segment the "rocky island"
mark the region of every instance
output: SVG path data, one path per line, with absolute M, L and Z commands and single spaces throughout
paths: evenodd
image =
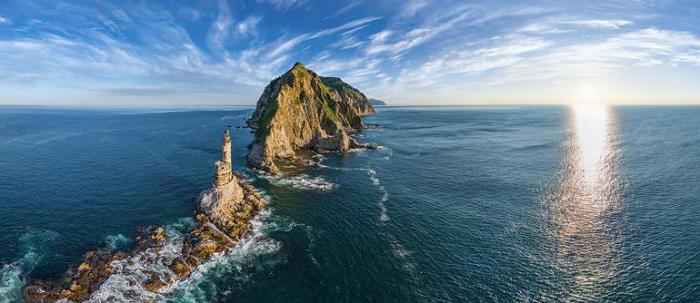
M 166 291 L 177 282 L 185 279 L 201 264 L 211 259 L 214 255 L 227 251 L 252 232 L 251 219 L 266 207 L 266 202 L 253 186 L 244 181 L 241 175 L 232 170 L 231 153 L 231 138 L 228 127 L 225 131 L 222 147 L 223 158 L 215 163 L 215 175 L 212 187 L 200 194 L 197 200 L 198 206 L 195 223 L 183 234 L 172 233 L 164 226 L 142 228 L 135 237 L 135 247 L 128 252 L 104 250 L 96 250 L 85 253 L 82 262 L 70 270 L 64 280 L 59 282 L 35 281 L 24 289 L 24 297 L 27 302 L 121 302 L 125 301 L 134 302 L 154 301 L 159 294 Z
M 361 147 L 372 148 L 373 146 L 358 143 L 349 135 L 354 131 L 364 128 L 360 117 L 376 113 L 365 95 L 339 78 L 331 77 L 322 77 L 310 70 L 300 63 L 296 63 L 289 71 L 272 81 L 265 89 L 257 102 L 256 109 L 247 125 L 256 131 L 255 137 L 251 145 L 247 158 L 250 165 L 273 174 L 279 171 L 274 161 L 283 160 L 294 160 L 299 150 L 320 150 L 345 152 L 353 148 Z

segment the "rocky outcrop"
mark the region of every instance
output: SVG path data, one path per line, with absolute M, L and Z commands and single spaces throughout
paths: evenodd
M 234 180 L 226 184 L 212 187 L 212 188 L 201 193 L 198 199 L 200 211 L 211 218 L 218 226 L 229 226 L 235 218 L 234 216 L 235 212 L 233 212 L 244 198 L 244 194 L 242 186 L 238 182 L 237 177 L 234 176 Z
M 168 227 L 147 227 L 140 230 L 135 237 L 135 247 L 128 252 L 101 250 L 90 251 L 85 254 L 81 263 L 70 270 L 64 280 L 56 282 L 35 281 L 24 289 L 24 297 L 27 302 L 81 302 L 87 300 L 98 302 L 130 302 L 157 301 L 153 299 L 146 299 L 138 292 L 145 290 L 154 295 L 164 291 L 177 282 L 187 278 L 200 265 L 209 260 L 216 254 L 230 249 L 252 232 L 251 219 L 266 207 L 266 203 L 262 196 L 241 175 L 231 171 L 230 137 L 227 129 L 223 145 L 223 159 L 216 163 L 215 179 L 211 188 L 201 193 L 197 199 L 198 207 L 195 224 L 183 234 L 168 233 Z M 107 289 L 115 286 L 119 289 Z
M 272 81 L 264 90 L 256 105 L 256 109 L 247 124 L 257 132 L 248 154 L 248 161 L 252 166 L 273 173 L 277 172 L 276 160 L 294 158 L 299 149 L 346 151 L 354 147 L 364 147 L 349 136 L 352 131 L 364 128 L 360 117 L 376 113 L 365 95 L 340 79 L 332 77 L 322 77 L 304 67 L 301 63 L 296 63 L 288 72 Z

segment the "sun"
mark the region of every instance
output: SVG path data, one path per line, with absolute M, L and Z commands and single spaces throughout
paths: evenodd
M 601 92 L 598 86 L 591 83 L 586 83 L 578 85 L 578 86 L 574 96 L 575 102 L 577 104 L 604 104 L 603 95 L 602 97 Z

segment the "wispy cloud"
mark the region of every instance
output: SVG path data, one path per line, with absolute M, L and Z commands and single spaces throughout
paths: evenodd
M 562 4 L 548 1 L 537 1 L 524 4 L 517 1 L 366 1 L 345 1 L 335 7 L 322 5 L 306 6 L 306 0 L 259 0 L 244 4 L 221 0 L 176 7 L 141 1 L 124 7 L 109 2 L 91 6 L 75 2 L 15 2 L 0 17 L 0 85 L 2 92 L 30 92 L 32 88 L 49 86 L 116 98 L 193 96 L 191 100 L 202 100 L 213 94 L 224 95 L 238 102 L 252 102 L 266 84 L 296 61 L 303 61 L 319 73 L 341 77 L 362 90 L 379 97 L 409 98 L 425 91 L 443 92 L 455 99 L 476 91 L 490 91 L 495 94 L 523 84 L 543 85 L 580 78 L 614 75 L 631 69 L 653 72 L 658 67 L 676 69 L 700 68 L 700 32 L 692 27 L 693 15 L 676 6 L 676 15 L 663 16 L 674 3 L 619 0 L 592 3 L 582 2 Z M 303 23 L 296 12 L 303 12 Z
M 692 58 L 686 55 L 700 52 L 700 39 L 689 33 L 648 28 L 619 34 L 604 40 L 561 45 L 548 52 L 534 56 L 516 64 L 503 71 L 502 77 L 492 80 L 493 83 L 504 83 L 516 81 L 547 80 L 577 77 L 592 77 L 607 74 L 621 69 L 628 68 L 632 64 L 640 66 L 650 66 L 668 64 L 676 62 L 692 62 Z
M 208 54 L 194 42 L 184 28 L 167 20 L 174 20 L 166 10 L 136 8 L 139 13 L 125 12 L 125 16 L 133 18 L 135 23 L 148 22 L 150 26 L 138 32 L 141 40 L 134 42 L 126 41 L 99 28 L 60 28 L 61 35 L 39 31 L 32 37 L 0 40 L 0 69 L 17 76 L 12 78 L 17 83 L 61 83 L 67 80 L 95 91 L 99 90 L 88 87 L 102 83 L 125 83 L 123 89 L 119 86 L 100 90 L 113 95 L 153 95 L 170 93 L 177 87 L 186 88 L 190 92 L 236 91 L 235 84 L 253 87 L 261 86 L 270 74 L 263 67 L 258 74 L 243 66 L 240 62 L 220 61 Z M 210 46 L 224 49 L 226 33 L 233 27 L 225 10 L 214 23 L 207 37 Z M 150 86 L 130 85 L 130 83 L 156 82 L 162 84 Z M 168 21 L 155 23 L 148 21 L 155 18 Z
M 278 43 L 276 47 L 266 56 L 271 59 L 278 57 L 289 51 L 301 43 L 307 41 L 327 36 L 347 30 L 351 30 L 362 26 L 368 23 L 381 19 L 381 17 L 366 17 L 358 19 L 346 23 L 339 26 L 327 29 L 321 30 L 317 32 L 298 35 L 290 39 L 284 40 Z
M 582 28 L 599 29 L 619 29 L 626 26 L 632 25 L 633 21 L 621 19 L 580 19 L 563 16 L 558 16 L 554 17 L 551 17 L 528 24 L 519 29 L 520 32 L 525 32 L 545 34 L 558 33 L 568 33 Z
M 599 41 L 584 41 L 572 43 L 531 36 L 518 36 L 488 40 L 481 43 L 489 46 L 477 47 L 468 47 L 463 50 L 447 51 L 428 61 L 416 69 L 406 69 L 393 85 L 406 90 L 434 85 L 457 74 L 468 75 L 480 75 L 482 84 L 491 85 L 527 81 L 545 80 L 550 81 L 577 78 L 586 78 L 604 75 L 626 68 L 633 64 L 640 66 L 671 65 L 681 62 L 698 63 L 700 51 L 700 39 L 691 33 L 648 28 L 618 34 Z
M 364 0 L 355 0 L 357 1 L 352 1 L 344 6 L 333 13 L 323 18 L 325 20 L 334 18 L 344 14 L 348 12 L 354 8 L 364 3 Z
M 455 50 L 446 52 L 426 62 L 417 69 L 407 69 L 397 78 L 397 86 L 406 87 L 410 86 L 419 87 L 429 86 L 441 81 L 447 77 L 451 77 L 457 74 L 471 74 L 510 67 L 526 59 L 528 54 L 550 47 L 553 43 L 541 38 L 522 36 L 515 36 L 503 38 L 494 38 L 482 43 L 489 45 L 479 48 L 459 48 Z
M 432 5 L 436 7 L 420 13 L 425 16 L 417 25 L 407 28 L 388 28 L 370 37 L 372 43 L 365 49 L 368 55 L 386 53 L 396 55 L 422 45 L 439 37 L 443 37 L 447 35 L 464 35 L 466 29 L 479 26 L 492 21 L 502 19 L 542 14 L 545 10 L 535 6 L 501 8 L 497 9 L 490 6 L 478 5 L 469 3 L 465 4 L 460 3 L 455 5 Z M 407 10 L 413 14 L 429 5 L 421 1 L 407 3 L 402 10 Z M 415 11 L 409 8 L 416 8 Z
M 236 24 L 236 29 L 239 35 L 247 35 L 251 34 L 256 33 L 257 27 L 259 22 L 261 21 L 261 17 L 257 16 L 249 16 L 242 21 Z
M 274 8 L 280 10 L 286 10 L 294 7 L 298 7 L 306 3 L 306 0 L 258 0 L 258 2 L 268 4 Z
M 428 5 L 428 1 L 422 0 L 409 0 L 404 2 L 399 11 L 398 16 L 400 18 L 409 18 L 413 17 L 422 9 Z
M 233 26 L 233 22 L 230 11 L 227 3 L 223 0 L 218 1 L 219 11 L 217 18 L 212 24 L 207 35 L 207 39 L 212 49 L 222 54 L 225 53 L 224 49 L 224 45 L 226 41 L 230 34 L 231 27 Z

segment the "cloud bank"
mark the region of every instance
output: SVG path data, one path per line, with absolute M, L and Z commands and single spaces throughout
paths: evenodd
M 695 24 L 700 21 L 697 15 L 685 9 L 688 3 L 632 1 L 611 1 L 563 6 L 543 1 L 470 2 L 454 1 L 350 1 L 336 4 L 310 1 L 278 1 L 262 0 L 246 4 L 222 1 L 198 4 L 190 3 L 128 2 L 94 4 L 66 1 L 9 2 L 7 11 L 0 16 L 0 104 L 42 104 L 137 105 L 141 104 L 178 105 L 253 104 L 267 82 L 300 60 L 321 73 L 340 76 L 372 96 L 390 100 L 396 104 L 445 104 L 505 102 L 519 96 L 534 103 L 561 102 L 569 87 L 598 84 L 606 90 L 616 92 L 617 101 L 632 102 L 641 98 L 628 89 L 636 82 L 662 72 L 665 80 L 657 83 L 656 91 L 679 100 L 700 99 L 700 87 L 683 81 L 687 75 L 700 73 L 700 39 Z

